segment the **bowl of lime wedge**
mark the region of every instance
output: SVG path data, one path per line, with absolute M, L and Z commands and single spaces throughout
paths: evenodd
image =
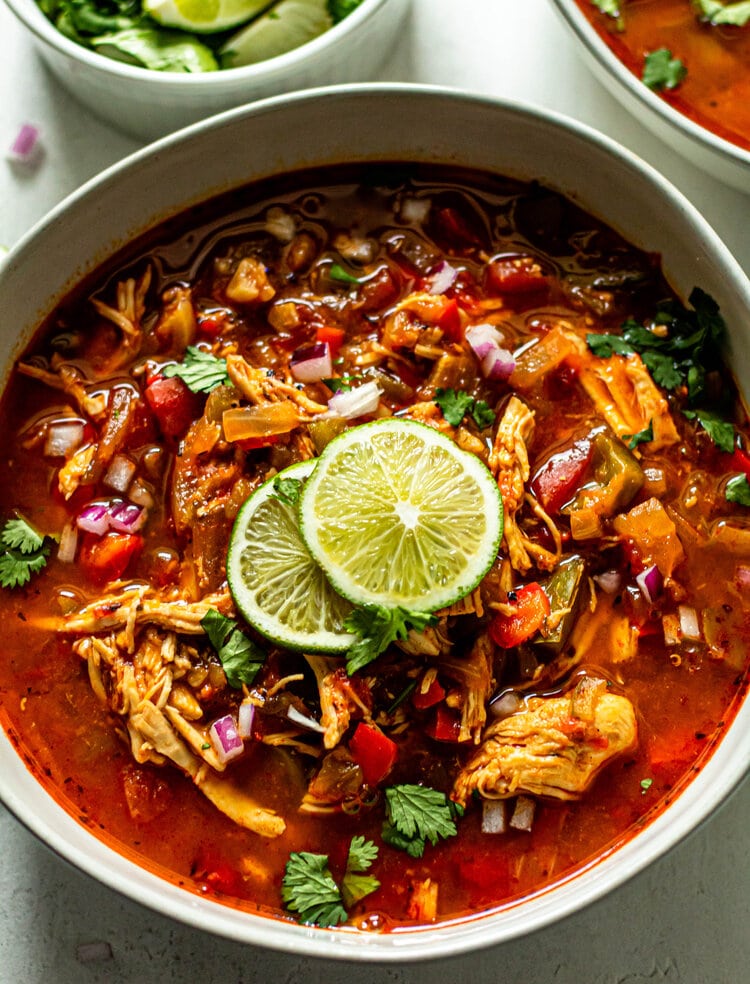
M 151 140 L 220 111 L 269 95 L 327 84 L 371 80 L 391 49 L 408 8 L 408 0 L 80 0 L 7 0 L 10 8 L 33 36 L 40 55 L 64 87 L 100 119 L 139 139 Z

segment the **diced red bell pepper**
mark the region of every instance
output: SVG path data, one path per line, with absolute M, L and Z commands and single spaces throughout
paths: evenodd
M 452 742 L 458 742 L 459 740 L 461 722 L 458 712 L 441 702 L 436 706 L 434 716 L 424 729 L 427 735 L 437 741 Z
M 730 470 L 743 473 L 750 479 L 750 456 L 740 448 L 735 448 L 730 458 Z
M 446 338 L 454 342 L 460 342 L 462 335 L 462 327 L 460 309 L 456 298 L 446 298 L 446 302 L 442 312 L 437 315 L 435 323 L 443 332 Z
M 322 326 L 317 328 L 315 339 L 316 343 L 327 343 L 332 357 L 334 358 L 337 356 L 346 336 L 344 329 L 332 326 Z
M 165 436 L 174 438 L 183 436 L 192 422 L 200 414 L 200 404 L 197 394 L 192 393 L 183 381 L 177 377 L 166 378 L 162 376 L 156 376 L 145 389 L 145 396 L 156 418 L 162 432 Z
M 592 446 L 591 441 L 578 441 L 568 449 L 552 455 L 534 477 L 532 483 L 533 490 L 545 510 L 550 513 L 557 513 L 561 507 L 571 500 L 575 491 L 582 483 L 592 457 Z
M 394 766 L 398 755 L 398 746 L 376 726 L 360 721 L 349 743 L 350 752 L 361 769 L 366 783 L 371 786 L 376 785 L 384 779 Z
M 445 207 L 437 210 L 435 217 L 437 223 L 440 228 L 450 239 L 452 243 L 459 243 L 464 246 L 475 246 L 480 245 L 481 241 L 479 237 L 470 226 L 466 218 L 456 209 L 452 207 Z
M 513 295 L 525 294 L 541 290 L 547 287 L 547 280 L 545 274 L 534 257 L 521 255 L 517 256 L 501 257 L 490 261 L 487 265 L 485 273 L 485 285 L 487 290 L 494 293 Z
M 415 708 L 419 710 L 425 710 L 439 703 L 445 698 L 445 691 L 436 676 L 432 680 L 427 690 L 422 692 L 420 684 L 418 684 L 412 695 L 412 702 Z
M 514 593 L 514 600 L 510 601 L 514 611 L 510 614 L 497 613 L 488 627 L 490 636 L 497 645 L 503 648 L 511 648 L 519 645 L 533 636 L 541 629 L 550 613 L 550 602 L 542 587 L 536 581 L 518 588 Z
M 79 555 L 81 568 L 89 579 L 99 584 L 118 579 L 123 576 L 128 567 L 141 553 L 144 543 L 143 536 L 136 534 L 109 532 L 102 537 L 86 536 Z

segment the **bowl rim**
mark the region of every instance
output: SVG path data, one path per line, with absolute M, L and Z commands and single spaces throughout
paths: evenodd
M 612 52 L 585 16 L 575 0 L 552 0 L 559 13 L 589 53 L 606 73 L 632 96 L 681 136 L 727 158 L 733 163 L 746 168 L 750 181 L 750 151 L 720 136 L 681 113 L 641 82 Z
M 6 4 L 20 21 L 42 42 L 61 54 L 83 64 L 91 71 L 104 73 L 131 83 L 152 84 L 164 90 L 176 87 L 199 88 L 221 88 L 230 82 L 240 83 L 265 82 L 271 77 L 288 75 L 301 65 L 313 60 L 338 43 L 342 42 L 388 3 L 406 2 L 403 0 L 365 0 L 351 13 L 315 38 L 284 53 L 257 63 L 209 72 L 194 73 L 161 72 L 108 58 L 73 41 L 61 33 L 44 14 L 34 0 L 5 0 Z
M 505 907 L 458 920 L 380 935 L 348 929 L 324 930 L 231 908 L 183 889 L 148 870 L 96 837 L 59 805 L 27 767 L 4 730 L 0 728 L 0 757 L 12 760 L 17 786 L 0 769 L 0 799 L 19 821 L 62 858 L 106 886 L 147 907 L 190 926 L 235 941 L 299 955 L 371 963 L 426 961 L 465 953 L 516 939 L 558 922 L 607 895 L 667 853 L 708 819 L 747 775 L 750 760 L 750 697 L 739 704 L 733 721 L 696 776 L 664 810 L 648 822 L 645 831 L 607 849 L 567 877 L 532 896 Z M 34 258 L 39 239 L 69 211 L 82 212 L 99 194 L 111 194 L 126 171 L 141 170 L 152 159 L 175 153 L 183 144 L 216 131 L 251 126 L 253 118 L 300 107 L 322 99 L 330 112 L 338 101 L 393 99 L 401 106 L 407 97 L 438 108 L 448 103 L 479 108 L 497 116 L 535 123 L 571 140 L 585 142 L 637 177 L 697 234 L 711 256 L 718 259 L 743 307 L 750 311 L 750 281 L 710 224 L 674 185 L 634 153 L 588 125 L 535 105 L 446 87 L 408 83 L 361 83 L 322 87 L 270 97 L 198 122 L 136 151 L 86 182 L 43 217 L 12 249 L 0 269 L 0 293 L 9 268 Z M 24 800 L 24 790 L 46 807 L 44 817 Z

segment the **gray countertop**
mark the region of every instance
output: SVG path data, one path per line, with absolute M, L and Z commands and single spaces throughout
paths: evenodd
M 692 984 L 739 984 L 750 979 L 750 889 L 747 860 L 750 855 L 750 783 L 746 781 L 716 815 L 671 853 L 606 898 L 561 923 L 514 942 L 454 959 L 419 965 L 366 966 L 356 972 L 367 983 L 502 981 L 508 984 L 631 984 L 647 981 Z M 131 982 L 135 984 L 192 984 L 269 982 L 342 984 L 351 978 L 352 965 L 282 955 L 217 939 L 154 914 L 96 884 L 50 853 L 0 807 L 0 984 L 84 984 Z M 750 198 L 721 185 L 680 158 L 632 118 L 593 80 L 547 0 L 413 0 L 411 22 L 379 77 L 458 86 L 492 95 L 511 97 L 576 116 L 629 146 L 673 181 L 703 212 L 748 272 L 750 268 Z M 0 244 L 10 245 L 71 190 L 139 145 L 103 125 L 68 100 L 36 57 L 28 39 L 7 9 L 0 5 L 0 139 L 8 148 L 21 123 L 31 121 L 41 127 L 45 156 L 35 171 L 23 172 L 0 160 Z

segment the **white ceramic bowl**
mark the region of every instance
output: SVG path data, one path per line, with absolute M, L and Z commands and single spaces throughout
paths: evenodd
M 42 319 L 75 283 L 133 237 L 202 200 L 256 179 L 304 167 L 344 161 L 422 161 L 464 165 L 541 183 L 574 199 L 584 208 L 610 223 L 634 244 L 662 255 L 665 274 L 684 299 L 696 283 L 715 297 L 732 331 L 732 363 L 747 392 L 750 387 L 750 283 L 706 222 L 677 190 L 632 154 L 580 124 L 533 109 L 453 91 L 417 86 L 364 85 L 317 90 L 274 98 L 223 115 L 165 139 L 113 167 L 60 205 L 15 247 L 0 270 L 0 302 L 5 324 L 19 331 L 0 334 L 0 364 L 7 368 Z M 666 852 L 717 808 L 750 767 L 750 701 L 746 701 L 708 762 L 668 808 L 624 846 L 535 897 L 500 911 L 459 922 L 383 935 L 347 930 L 322 930 L 245 913 L 184 891 L 144 870 L 94 837 L 44 791 L 4 734 L 0 734 L 0 798 L 17 817 L 62 857 L 128 897 L 188 924 L 235 940 L 308 955 L 364 961 L 406 961 L 456 954 L 515 938 L 558 920 L 604 895 Z
M 8 6 L 31 33 L 40 55 L 64 87 L 101 120 L 141 140 L 152 140 L 216 113 L 260 98 L 311 87 L 373 79 L 391 50 L 407 14 L 410 0 L 364 0 L 352 14 L 317 38 L 285 54 L 254 65 L 202 74 L 171 73 L 148 70 L 109 59 L 69 40 L 56 29 L 33 0 L 5 0 Z
M 588 65 L 596 77 L 626 109 L 653 132 L 694 165 L 746 193 L 750 193 L 750 152 L 716 135 L 679 112 L 644 84 L 617 58 L 592 26 L 574 0 L 552 0 L 554 7 L 578 41 Z

